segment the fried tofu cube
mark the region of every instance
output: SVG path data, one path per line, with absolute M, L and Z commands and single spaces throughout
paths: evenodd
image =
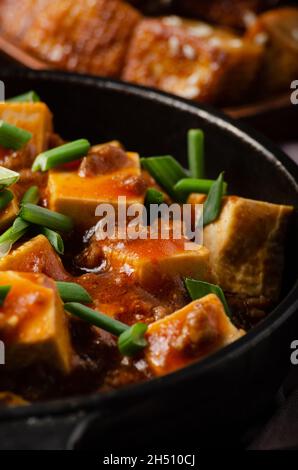
M 277 300 L 279 296 L 284 263 L 284 247 L 287 228 L 293 207 L 252 200 L 234 196 L 224 197 L 220 215 L 216 221 L 206 226 L 203 233 L 204 245 L 209 249 L 211 266 L 217 282 L 225 291 L 252 297 L 262 296 L 273 301 Z
M 63 266 L 60 258 L 56 253 L 47 238 L 43 235 L 39 235 L 24 243 L 18 247 L 12 250 L 9 254 L 2 258 L 0 258 L 0 272 L 5 271 L 13 271 L 28 272 L 43 273 L 56 280 L 67 280 L 68 276 Z
M 158 376 L 170 373 L 204 357 L 238 339 L 244 334 L 244 330 L 238 330 L 231 322 L 225 311 L 221 302 L 217 296 L 212 293 L 200 299 L 192 302 L 183 308 L 164 318 L 149 325 L 146 335 L 148 346 L 145 353 L 147 361 L 154 374 Z
M 146 190 L 146 185 L 142 177 L 138 153 L 126 152 L 118 146 L 109 145 L 93 147 L 87 157 L 85 157 L 77 171 L 71 171 L 53 170 L 49 172 L 48 186 L 49 204 L 49 209 L 68 215 L 73 219 L 76 226 L 82 229 L 89 229 L 100 220 L 95 211 L 98 205 L 107 203 L 113 205 L 117 215 L 118 207 L 118 197 L 125 196 L 127 205 L 135 203 L 143 204 Z
M 140 14 L 130 5 L 125 2 L 117 0 L 81 0 L 77 2 L 70 0 L 43 0 L 39 9 L 38 2 L 26 0 L 26 7 L 20 6 L 22 13 L 20 20 L 20 33 L 14 26 L 11 34 L 9 20 L 13 23 L 12 16 L 15 12 L 19 3 L 25 0 L 9 0 L 8 6 L 6 0 L 5 10 L 2 14 L 2 23 L 8 36 L 15 35 L 18 40 L 18 44 L 35 56 L 56 68 L 89 73 L 104 76 L 119 77 L 123 64 L 129 42 L 135 26 L 139 20 Z
M 158 19 L 143 19 L 135 30 L 123 75 L 125 80 L 161 89 L 165 91 L 198 101 L 222 104 L 236 102 L 248 92 L 257 72 L 263 52 L 262 46 L 242 38 L 234 33 L 199 22 L 186 20 L 176 17 L 165 17 Z
M 108 262 L 114 268 L 119 269 L 133 276 L 142 286 L 151 290 L 160 289 L 163 279 L 170 279 L 174 276 L 186 277 L 190 277 L 201 280 L 210 281 L 212 276 L 209 264 L 209 250 L 202 246 L 182 238 L 178 239 L 171 238 L 167 239 L 155 238 L 157 239 L 149 238 L 149 232 L 147 239 L 141 239 L 113 240 L 109 239 L 94 241 L 92 242 L 101 245 L 102 251 Z
M 0 234 L 6 230 L 9 227 L 16 217 L 18 213 L 19 209 L 17 200 L 15 196 L 14 197 L 14 198 L 8 205 L 5 209 L 1 210 L 0 211 Z
M 52 115 L 46 104 L 41 102 L 33 103 L 5 102 L 0 104 L 0 119 L 6 121 L 11 124 L 26 130 L 32 133 L 32 138 L 27 145 L 30 146 L 30 153 L 33 157 L 38 154 L 47 149 L 50 135 L 52 131 Z M 31 166 L 32 160 L 29 161 L 27 166 Z
M 291 82 L 298 78 L 298 8 L 282 8 L 270 11 L 260 15 L 248 30 L 246 34 L 246 38 L 258 44 L 263 44 L 265 48 L 265 54 L 261 69 L 257 78 L 260 92 L 267 96 L 271 93 L 289 89 Z
M 71 359 L 72 353 L 66 315 L 54 281 L 42 274 L 9 271 L 0 273 L 0 286 L 6 285 L 12 287 L 0 308 L 0 337 L 5 345 L 5 367 L 14 370 L 33 364 L 44 363 L 64 373 L 68 373 L 71 368 Z

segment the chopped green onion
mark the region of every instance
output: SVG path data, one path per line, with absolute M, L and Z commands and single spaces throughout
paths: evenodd
M 215 294 L 219 298 L 223 305 L 227 316 L 231 317 L 231 313 L 225 297 L 224 293 L 221 288 L 217 285 L 212 284 L 205 282 L 192 279 L 189 278 L 185 278 L 185 284 L 188 292 L 192 300 L 196 300 L 201 298 L 211 293 Z
M 188 131 L 188 159 L 190 174 L 193 178 L 204 178 L 204 134 L 202 130 L 198 129 L 192 129 Z
M 4 188 L 12 185 L 17 182 L 20 176 L 19 173 L 16 172 L 0 166 L 0 190 L 4 189 Z
M 118 342 L 118 347 L 121 354 L 126 355 L 133 355 L 148 345 L 144 337 L 148 325 L 137 323 L 131 327 L 121 322 L 81 304 L 74 302 L 64 304 L 65 310 L 87 322 L 113 334 L 114 335 L 119 337 Z
M 8 294 L 11 289 L 11 286 L 5 285 L 1 286 L 0 287 L 0 306 L 3 306 L 5 299 L 6 298 Z
M 61 298 L 64 302 L 73 302 L 88 303 L 92 303 L 92 299 L 88 292 L 81 286 L 78 284 L 70 282 L 63 282 L 57 281 L 56 283 L 59 294 Z
M 210 190 L 212 186 L 215 182 L 215 180 L 205 179 L 186 178 L 181 180 L 176 184 L 174 188 L 177 193 L 180 199 L 186 200 L 189 195 L 193 193 L 200 193 L 207 194 Z M 225 181 L 223 184 L 223 191 L 225 195 L 227 191 L 227 184 Z
M 22 147 L 31 139 L 32 135 L 31 133 L 23 129 L 19 128 L 4 121 L 0 119 L 0 145 L 4 147 L 9 149 L 18 150 Z
M 208 194 L 208 196 L 204 204 L 203 213 L 203 226 L 205 226 L 216 220 L 220 214 L 222 198 L 224 191 L 224 186 L 223 175 L 223 171 L 219 176 L 217 180 L 213 183 Z
M 27 231 L 27 229 L 23 229 L 23 230 L 17 232 L 13 230 L 13 227 L 10 227 L 9 229 L 0 236 L 0 259 L 7 255 L 10 251 L 14 243 L 20 239 Z
M 23 94 L 18 95 L 7 100 L 5 101 L 8 102 L 30 102 L 32 103 L 41 101 L 40 100 L 40 98 L 36 92 L 31 90 Z
M 143 168 L 148 171 L 151 175 L 166 191 L 173 199 L 177 199 L 177 195 L 174 189 L 175 184 L 180 180 L 189 177 L 181 165 L 171 156 L 162 156 L 160 157 L 156 157 L 142 158 L 141 161 Z
M 21 203 L 24 204 L 29 203 L 36 204 L 38 203 L 40 198 L 39 189 L 37 186 L 32 186 L 25 192 L 22 198 Z
M 34 171 L 46 171 L 50 169 L 58 166 L 78 159 L 86 155 L 90 148 L 90 144 L 88 140 L 84 139 L 81 139 L 74 141 L 55 148 L 49 150 L 42 153 L 37 156 L 33 164 L 32 169 Z
M 111 333 L 116 336 L 119 336 L 130 327 L 125 324 L 108 316 L 103 314 L 88 307 L 79 303 L 71 302 L 64 305 L 65 310 L 74 315 L 84 320 L 93 325 L 101 328 Z
M 5 209 L 13 199 L 14 197 L 13 193 L 10 191 L 5 189 L 0 192 L 0 211 Z
M 155 204 L 159 205 L 163 203 L 164 201 L 164 194 L 154 188 L 148 188 L 146 193 L 145 200 L 145 205 L 146 207 L 150 207 L 151 204 Z
M 64 243 L 62 238 L 60 234 L 50 229 L 45 227 L 41 227 L 41 233 L 46 237 L 53 247 L 58 254 L 63 255 L 64 253 Z
M 146 347 L 148 344 L 145 338 L 145 334 L 148 328 L 148 325 L 141 323 L 136 323 L 127 330 L 120 335 L 118 339 L 118 347 L 121 354 L 125 356 L 133 356 Z
M 12 226 L 13 232 L 16 233 L 20 232 L 27 228 L 29 228 L 30 224 L 24 220 L 20 217 L 17 217 L 14 222 Z
M 65 215 L 47 209 L 33 204 L 27 203 L 22 205 L 20 211 L 19 216 L 26 221 L 34 224 L 43 226 L 55 231 L 59 231 L 68 232 L 73 229 L 73 222 L 71 218 Z

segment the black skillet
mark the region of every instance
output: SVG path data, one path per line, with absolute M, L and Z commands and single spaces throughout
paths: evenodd
M 298 220 L 295 216 L 286 249 L 287 257 L 282 300 L 270 315 L 242 339 L 204 360 L 171 375 L 111 393 L 69 398 L 62 400 L 0 411 L 0 449 L 94 448 L 103 452 L 119 446 L 126 447 L 133 444 L 135 449 L 158 446 L 176 448 L 187 438 L 191 447 L 217 446 L 234 447 L 238 435 L 251 419 L 264 414 L 272 404 L 290 363 L 290 342 L 298 338 L 297 319 L 298 304 L 297 261 Z M 172 154 L 184 164 L 186 159 L 186 133 L 189 128 L 200 127 L 206 132 L 207 177 L 214 178 L 224 169 L 231 193 L 257 199 L 298 206 L 298 168 L 277 148 L 264 138 L 210 109 L 155 91 L 109 80 L 49 72 L 36 72 L 22 71 L 8 72 L 1 70 L 0 79 L 5 80 L 7 97 L 32 89 L 36 90 L 54 112 L 56 130 L 66 138 L 87 137 L 94 143 L 115 139 L 121 140 L 127 148 L 138 151 L 143 155 Z

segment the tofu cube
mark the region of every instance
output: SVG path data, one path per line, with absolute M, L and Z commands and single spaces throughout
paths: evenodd
M 49 209 L 68 215 L 73 219 L 76 226 L 84 230 L 91 228 L 99 221 L 99 217 L 95 214 L 98 205 L 107 203 L 113 205 L 117 216 L 118 210 L 118 196 L 125 196 L 127 205 L 135 203 L 143 204 L 146 190 L 146 186 L 141 176 L 141 171 L 138 153 L 127 152 L 113 145 L 99 146 L 95 147 L 88 156 L 83 159 L 79 169 L 74 171 L 52 170 L 49 173 L 48 185 Z
M 17 200 L 15 196 L 14 197 L 14 198 L 8 205 L 5 209 L 1 210 L 0 211 L 0 234 L 6 230 L 12 223 L 16 217 L 18 213 L 19 209 Z
M 209 262 L 209 251 L 203 246 L 190 242 L 183 238 L 179 239 L 169 238 L 171 239 L 151 239 L 148 232 L 148 239 L 109 240 L 111 239 L 92 241 L 101 245 L 102 251 L 110 266 L 133 276 L 142 286 L 151 290 L 160 289 L 164 279 L 172 278 L 173 276 L 186 277 L 208 281 L 212 280 L 211 272 Z
M 63 266 L 60 258 L 56 253 L 47 238 L 43 235 L 39 235 L 26 242 L 18 247 L 13 249 L 9 254 L 2 258 L 0 258 L 0 272 L 5 271 L 13 271 L 28 272 L 43 273 L 56 280 L 67 280 L 68 276 Z
M 165 17 L 158 19 L 143 19 L 135 30 L 123 74 L 125 80 L 161 89 L 165 91 L 202 102 L 224 104 L 239 101 L 248 91 L 256 75 L 263 53 L 263 47 L 224 29 L 216 28 L 201 22 L 185 20 L 177 17 Z
M 238 330 L 231 322 L 227 315 L 221 302 L 217 296 L 212 293 L 202 298 L 194 301 L 181 309 L 166 317 L 149 325 L 146 335 L 148 346 L 146 350 L 146 358 L 150 367 L 154 374 L 158 376 L 170 373 L 204 357 L 239 338 L 244 334 L 244 330 Z
M 284 263 L 284 246 L 288 223 L 293 207 L 252 200 L 234 196 L 224 198 L 220 215 L 217 220 L 204 228 L 204 245 L 209 249 L 211 266 L 217 282 L 225 291 L 252 297 L 263 296 L 273 301 L 277 300 L 279 296 Z
M 130 5 L 125 2 L 117 0 L 81 0 L 77 2 L 70 0 L 45 0 L 38 2 L 31 0 L 25 0 L 25 7 L 22 4 L 24 0 L 5 1 L 6 5 L 2 17 L 2 23 L 8 36 L 18 36 L 18 44 L 35 56 L 56 68 L 74 71 L 86 72 L 97 75 L 119 77 L 123 64 L 128 45 L 135 26 L 139 20 L 140 14 Z M 20 28 L 11 28 L 12 19 L 16 13 L 20 23 Z M 18 17 L 18 5 L 23 14 Z
M 7 285 L 12 286 L 0 309 L 0 338 L 5 344 L 6 361 L 5 366 L 9 369 L 16 370 L 32 364 L 44 363 L 67 374 L 71 368 L 71 358 L 72 354 L 66 315 L 54 281 L 42 274 L 7 271 L 0 274 L 0 286 Z
M 33 103 L 3 102 L 5 103 L 0 103 L 0 119 L 6 121 L 11 124 L 26 130 L 32 133 L 32 138 L 27 145 L 30 146 L 30 152 L 28 152 L 28 159 L 31 154 L 31 159 L 26 166 L 31 166 L 32 158 L 43 151 L 47 149 L 49 137 L 53 129 L 52 126 L 52 115 L 46 104 L 41 102 Z

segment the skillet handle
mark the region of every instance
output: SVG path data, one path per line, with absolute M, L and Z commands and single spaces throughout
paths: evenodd
M 87 419 L 87 413 L 79 412 L 80 413 L 64 415 L 66 414 L 38 417 L 32 417 L 20 419 L 8 419 L 0 422 L 0 450 L 65 450 L 69 448 L 69 444 L 70 436 L 81 428 L 83 422 L 91 420 L 92 412 Z

